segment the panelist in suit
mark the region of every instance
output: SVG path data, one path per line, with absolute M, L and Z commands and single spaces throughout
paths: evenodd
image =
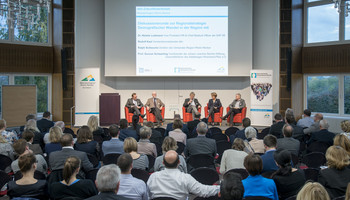
M 216 113 L 220 112 L 220 109 L 222 106 L 220 99 L 217 99 L 217 93 L 213 92 L 211 94 L 212 99 L 209 100 L 208 105 L 208 114 L 207 118 L 208 120 L 210 116 L 212 120 L 212 126 L 214 123 L 214 113 Z
M 132 98 L 128 99 L 126 105 L 124 106 L 128 108 L 130 113 L 134 113 L 134 115 L 141 116 L 143 119 L 145 115 L 141 115 L 141 112 L 140 111 L 143 106 L 143 104 L 140 99 L 137 98 L 137 94 L 136 93 L 132 93 Z
M 231 127 L 233 124 L 233 119 L 235 114 L 241 113 L 242 109 L 247 106 L 246 105 L 245 100 L 241 98 L 241 94 L 239 93 L 237 93 L 236 96 L 236 98 L 229 106 L 230 109 L 226 115 L 221 118 L 225 120 L 229 115 L 230 117 L 230 121 L 229 123 Z
M 193 120 L 195 117 L 195 113 L 198 113 L 198 109 L 201 108 L 201 104 L 199 103 L 198 99 L 194 98 L 195 97 L 195 93 L 193 92 L 190 93 L 190 98 L 186 98 L 184 104 L 182 105 L 186 108 L 186 112 L 191 113 L 192 113 Z
M 155 92 L 152 93 L 152 98 L 149 98 L 146 103 L 145 106 L 148 111 L 149 109 L 149 112 L 154 114 L 156 118 L 158 124 L 163 122 L 163 118 L 161 114 L 161 112 L 162 108 L 166 105 L 158 98 L 157 97 L 157 93 Z

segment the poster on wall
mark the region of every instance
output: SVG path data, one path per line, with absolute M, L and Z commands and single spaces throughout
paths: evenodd
M 251 124 L 257 126 L 269 126 L 272 124 L 273 116 L 272 118 L 273 110 L 273 101 L 272 97 L 273 87 L 273 70 L 250 70 L 250 78 L 251 108 Z
M 99 92 L 100 86 L 100 68 L 76 68 L 75 85 L 75 126 L 81 126 L 86 125 L 88 120 L 91 115 L 95 115 L 99 118 L 99 98 L 100 90 Z

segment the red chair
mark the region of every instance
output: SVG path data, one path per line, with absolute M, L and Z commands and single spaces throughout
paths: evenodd
M 247 107 L 246 107 L 242 108 L 242 109 L 241 113 L 239 113 L 234 116 L 233 123 L 242 123 L 242 120 L 246 117 Z M 230 120 L 230 116 L 228 116 L 227 121 L 229 124 Z M 229 112 L 230 108 L 228 107 L 226 108 L 227 112 Z
M 221 126 L 222 120 L 223 119 L 219 118 L 223 116 L 223 108 L 221 105 L 220 110 L 218 113 L 214 113 L 214 122 L 216 122 L 220 123 L 220 127 Z M 205 117 L 208 117 L 209 113 L 208 108 L 208 103 L 207 105 L 204 109 L 205 109 Z M 208 120 L 208 122 L 212 122 L 212 120 L 211 115 Z
M 157 122 L 156 118 L 154 114 L 149 112 L 150 111 L 146 109 L 146 113 L 147 121 L 156 122 Z M 162 118 L 164 119 L 165 109 L 165 107 L 163 107 L 161 111 Z
M 186 108 L 184 107 L 182 107 L 183 117 L 183 122 L 186 122 L 193 121 L 192 113 L 190 113 L 186 112 Z M 198 112 L 201 113 L 201 108 L 200 109 L 199 107 Z
M 125 118 L 127 119 L 128 123 L 132 123 L 132 116 L 135 114 L 133 113 L 129 113 L 129 111 L 128 107 L 125 107 Z M 144 107 L 141 107 L 140 113 L 143 114 L 144 114 Z M 142 123 L 143 123 L 143 119 L 144 118 L 140 117 L 139 122 Z

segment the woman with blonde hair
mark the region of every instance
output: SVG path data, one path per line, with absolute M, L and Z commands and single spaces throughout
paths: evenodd
M 340 125 L 341 125 L 341 130 L 342 128 L 343 133 L 340 134 L 344 135 L 348 137 L 349 140 L 350 138 L 350 120 L 345 120 L 343 121 L 342 121 Z
M 350 141 L 347 136 L 346 136 L 342 134 L 339 134 L 334 137 L 334 146 L 339 146 L 343 148 L 348 154 L 350 157 Z
M 162 147 L 163 155 L 157 157 L 155 161 L 154 167 L 154 171 L 160 171 L 164 169 L 165 169 L 165 167 L 163 163 L 164 154 L 169 151 L 172 150 L 176 151 L 178 147 L 177 144 L 176 140 L 174 138 L 167 136 L 163 141 Z M 183 156 L 179 154 L 179 158 L 180 164 L 178 165 L 178 169 L 182 172 L 187 173 L 187 167 L 186 162 Z
M 61 138 L 63 135 L 62 129 L 60 127 L 54 126 L 55 127 L 51 127 L 49 131 L 48 136 L 49 144 L 48 142 L 45 146 L 45 151 L 48 156 L 49 156 L 49 154 L 55 151 L 59 151 L 62 150 L 62 147 L 60 143 Z M 46 134 L 45 137 L 47 137 Z
M 332 146 L 327 149 L 326 156 L 328 168 L 320 171 L 319 179 L 318 182 L 324 186 L 332 199 L 338 197 L 345 195 L 347 186 L 350 181 L 350 170 L 348 167 L 350 163 L 349 157 L 346 151 L 342 147 L 338 146 Z
M 88 126 L 83 126 L 79 129 L 77 137 L 77 141 L 75 144 L 75 150 L 81 151 L 93 155 L 97 158 L 99 159 L 100 157 L 100 148 L 99 143 L 93 140 L 93 135 Z
M 24 131 L 32 131 L 34 134 L 34 138 L 32 144 L 40 144 L 41 148 L 44 149 L 45 145 L 43 138 L 43 136 L 41 132 L 39 130 L 37 126 L 37 121 L 33 119 L 29 119 L 31 120 L 28 120 L 25 126 Z
M 130 137 L 129 137 L 124 140 L 124 151 L 125 153 L 129 153 L 132 156 L 133 160 L 133 168 L 145 170 L 148 170 L 149 168 L 149 161 L 147 156 L 146 155 L 137 153 L 138 151 L 138 146 L 137 142 L 134 138 Z
M 326 190 L 320 183 L 314 182 L 307 182 L 299 192 L 297 196 L 296 200 L 330 200 L 330 198 Z
M 99 124 L 97 116 L 93 115 L 91 115 L 88 120 L 87 125 L 92 133 L 94 137 L 98 137 L 102 138 L 103 141 L 109 140 L 110 139 L 108 133 L 104 133 L 106 132 L 102 129 L 104 128 L 99 127 Z M 96 142 L 102 143 L 102 141 L 98 141 Z
M 220 173 L 223 174 L 227 171 L 232 170 L 230 169 L 235 169 L 239 168 L 244 169 L 244 165 L 243 165 L 245 157 L 248 155 L 245 151 L 244 153 L 245 147 L 246 149 L 244 141 L 240 138 L 236 138 L 233 143 L 232 148 L 224 151 L 221 161 L 220 169 Z

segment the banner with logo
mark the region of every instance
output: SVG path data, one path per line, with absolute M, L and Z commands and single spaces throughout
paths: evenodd
M 273 70 L 251 70 L 250 84 L 251 102 L 251 124 L 257 126 L 269 126 L 272 124 L 273 106 L 272 92 L 273 92 Z
M 76 68 L 75 83 L 75 126 L 81 126 L 86 125 L 88 120 L 91 115 L 99 116 L 99 98 L 100 90 L 99 92 L 100 84 L 100 68 Z

